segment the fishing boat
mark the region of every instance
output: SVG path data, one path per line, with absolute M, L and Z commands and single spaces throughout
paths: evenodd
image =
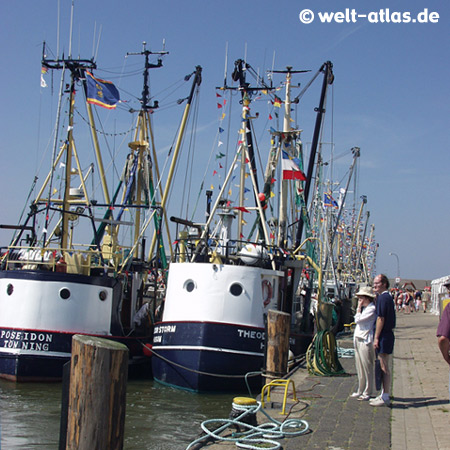
M 161 179 L 155 173 L 156 164 L 150 115 L 158 106 L 149 99 L 148 69 L 162 67 L 161 56 L 168 52 L 150 52 L 144 42 L 143 51 L 133 54 L 145 56 L 144 80 L 137 120 L 129 133 L 131 137 L 122 173 L 118 175 L 116 190 L 110 192 L 93 113 L 93 104 L 113 109 L 119 100 L 119 92 L 113 83 L 94 76 L 97 66 L 93 60 L 69 58 L 47 59 L 44 42 L 42 62 L 43 72 L 58 71 L 62 73 L 60 86 L 58 114 L 54 135 L 54 148 L 50 171 L 33 201 L 26 219 L 18 225 L 1 225 L 14 230 L 13 240 L 2 252 L 0 276 L 0 377 L 17 381 L 40 381 L 61 379 L 63 366 L 70 358 L 72 335 L 77 334 L 95 335 L 124 343 L 129 349 L 130 369 L 152 370 L 144 353 L 145 346 L 152 334 L 151 317 L 157 306 L 158 292 L 157 279 L 161 278 L 166 260 L 159 230 L 163 216 L 156 192 L 161 189 Z M 86 163 L 87 151 L 78 151 L 75 136 L 86 116 L 91 134 L 96 163 Z M 59 137 L 63 119 L 61 113 L 63 101 L 67 102 L 67 119 L 64 137 Z M 93 194 L 95 165 L 102 194 Z M 146 253 L 146 243 L 149 238 L 157 251 Z M 85 112 L 76 107 L 76 102 L 86 106 Z M 150 57 L 159 58 L 155 65 L 149 61 Z M 70 81 L 66 84 L 65 73 L 70 73 Z
M 170 264 L 166 295 L 163 303 L 161 320 L 155 324 L 152 348 L 153 377 L 158 382 L 194 392 L 240 390 L 250 386 L 260 386 L 264 369 L 267 315 L 270 309 L 291 313 L 290 349 L 294 358 L 305 353 L 313 337 L 314 327 L 310 306 L 317 266 L 316 243 L 308 228 L 309 221 L 305 209 L 312 180 L 327 89 L 333 80 L 331 62 L 322 65 L 315 76 L 324 75 L 307 174 L 303 170 L 304 159 L 300 130 L 292 128 L 291 107 L 292 76 L 298 72 L 289 67 L 285 70 L 271 72 L 284 74 L 285 100 L 281 100 L 276 94 L 277 90 L 256 74 L 257 86 L 253 87 L 246 80 L 246 74 L 257 72 L 246 62 L 237 59 L 233 74 L 237 87 L 227 86 L 226 79 L 218 97 L 228 90 L 241 96 L 241 113 L 239 136 L 234 157 L 229 165 L 220 190 L 213 202 L 213 190 L 206 190 L 206 222 L 200 223 L 184 218 L 171 217 L 178 227 L 174 258 Z M 270 129 L 271 146 L 262 180 L 258 180 L 256 147 L 253 135 L 253 124 L 257 117 L 251 110 L 253 100 L 260 94 L 269 96 L 271 102 L 285 111 L 281 129 Z M 253 218 L 253 227 L 246 238 L 244 225 Z M 230 186 L 235 186 L 237 181 L 240 193 L 232 199 Z M 302 229 L 306 229 L 306 238 L 302 241 Z M 245 189 L 246 180 L 250 181 L 250 189 Z

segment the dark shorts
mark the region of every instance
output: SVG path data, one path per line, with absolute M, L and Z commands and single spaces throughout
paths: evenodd
M 379 343 L 379 348 L 378 353 L 392 354 L 394 346 L 395 338 L 393 333 L 391 333 L 384 335 L 380 336 Z

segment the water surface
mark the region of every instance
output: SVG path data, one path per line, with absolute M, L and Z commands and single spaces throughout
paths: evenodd
M 233 397 L 240 393 L 232 394 L 200 395 L 175 389 L 147 380 L 130 380 L 127 387 L 127 401 L 124 449 L 129 450 L 173 450 L 184 449 L 201 434 L 201 422 L 208 419 L 228 417 Z M 1 450 L 34 449 L 57 450 L 59 446 L 61 403 L 61 383 L 46 384 L 42 383 L 16 383 L 0 380 L 0 410 Z

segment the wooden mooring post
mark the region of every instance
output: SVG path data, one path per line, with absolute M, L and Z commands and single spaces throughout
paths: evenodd
M 290 314 L 281 311 L 269 310 L 267 318 L 267 339 L 266 360 L 265 377 L 267 383 L 276 378 L 281 378 L 287 374 L 289 349 L 290 321 Z
M 72 341 L 72 355 L 71 359 L 66 444 L 66 450 L 110 450 L 123 449 L 126 403 L 126 391 L 128 368 L 128 349 L 125 345 L 107 339 L 83 335 L 74 335 Z

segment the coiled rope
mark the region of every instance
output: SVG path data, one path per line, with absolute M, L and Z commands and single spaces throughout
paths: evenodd
M 301 435 L 305 433 L 309 430 L 309 425 L 306 421 L 299 419 L 288 419 L 282 422 L 277 421 L 268 415 L 261 407 L 261 402 L 256 402 L 256 405 L 242 407 L 243 413 L 234 419 L 210 419 L 202 422 L 201 426 L 206 435 L 190 443 L 186 449 L 189 450 L 195 445 L 206 439 L 213 439 L 222 441 L 233 442 L 237 447 L 247 449 L 261 449 L 263 444 L 265 449 L 275 450 L 281 448 L 281 444 L 272 439 L 281 439 L 285 437 L 292 437 Z M 251 425 L 243 421 L 246 415 L 255 414 L 259 411 L 263 414 L 271 421 L 257 426 Z M 229 427 L 236 427 L 248 429 L 246 431 L 233 433 L 230 437 L 221 436 L 220 433 Z M 207 426 L 213 424 L 219 425 L 216 429 L 212 430 Z M 236 409 L 236 404 L 232 406 Z
M 308 370 L 310 374 L 321 376 L 327 376 L 344 375 L 345 371 L 341 365 L 338 358 L 336 342 L 334 334 L 328 331 L 319 331 L 314 337 L 312 342 L 308 348 L 306 357 Z

